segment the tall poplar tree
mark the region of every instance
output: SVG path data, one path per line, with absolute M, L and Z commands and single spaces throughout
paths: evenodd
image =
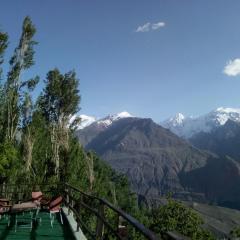
M 4 54 L 6 49 L 8 45 L 8 35 L 5 33 L 4 32 L 0 32 L 0 139 L 3 139 L 2 133 L 3 131 L 4 113 L 4 105 L 5 97 L 2 82 L 2 73 L 3 71 L 1 65 L 3 64 L 4 60 Z
M 13 55 L 9 62 L 10 66 L 10 71 L 9 71 L 5 87 L 7 99 L 6 106 L 6 140 L 13 142 L 15 139 L 16 134 L 18 125 L 20 120 L 20 116 L 21 110 L 20 110 L 23 99 L 23 91 L 24 87 L 28 86 L 32 80 L 22 80 L 21 76 L 23 72 L 31 67 L 34 63 L 34 45 L 38 44 L 33 39 L 36 32 L 35 26 L 33 24 L 30 18 L 26 17 L 23 22 L 22 31 L 19 43 L 15 50 Z
M 60 178 L 60 172 L 64 172 L 60 165 L 62 160 L 64 166 L 64 161 L 67 161 L 67 154 L 69 150 L 70 128 L 70 120 L 75 113 L 79 110 L 80 97 L 78 88 L 79 82 L 74 71 L 69 72 L 62 75 L 58 69 L 55 69 L 48 72 L 47 77 L 45 82 L 46 84 L 43 95 L 41 98 L 41 104 L 44 115 L 49 125 L 51 138 L 53 157 L 53 161 L 55 165 L 55 174 Z M 60 151 L 62 158 L 64 159 L 60 159 Z
M 0 30 L 0 81 L 2 77 L 2 70 L 1 65 L 3 64 L 4 60 L 4 54 L 6 49 L 8 45 L 8 37 L 7 33 L 1 32 Z
M 29 172 L 29 171 L 32 166 L 32 155 L 34 143 L 35 136 L 34 136 L 32 124 L 32 120 L 34 112 L 34 107 L 31 94 L 39 80 L 38 76 L 30 81 L 28 81 L 28 85 L 27 90 L 29 90 L 25 92 L 24 97 L 23 103 L 21 107 L 21 112 L 22 120 L 21 124 L 22 132 L 22 136 L 23 148 L 24 156 L 26 171 Z

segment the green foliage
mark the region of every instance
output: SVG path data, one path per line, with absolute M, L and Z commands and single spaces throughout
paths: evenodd
M 19 154 L 17 150 L 11 143 L 6 143 L 6 142 L 0 144 L 0 183 L 7 181 L 11 182 L 11 177 L 13 180 L 15 175 L 16 176 L 20 166 L 19 158 Z
M 33 114 L 31 123 L 29 126 L 32 135 L 34 139 L 34 142 L 32 156 L 32 165 L 30 175 L 31 173 L 31 181 L 41 183 L 47 183 L 54 182 L 55 180 L 53 174 L 54 176 L 54 167 L 51 161 L 52 153 L 50 137 L 49 131 L 44 117 L 43 116 L 37 109 Z
M 58 122 L 63 119 L 64 121 L 66 117 L 75 114 L 79 110 L 78 106 L 79 106 L 80 99 L 78 87 L 79 82 L 74 71 L 71 71 L 65 74 L 61 74 L 57 68 L 48 72 L 47 77 L 45 82 L 46 86 L 44 90 L 44 94 L 41 99 L 40 103 L 43 111 L 47 120 L 53 123 Z
M 86 170 L 86 166 L 84 162 L 85 154 L 84 150 L 77 140 L 72 135 L 70 138 L 70 146 L 68 154 L 66 157 L 68 157 L 68 161 L 64 162 L 61 168 L 62 170 L 62 174 L 64 174 L 65 182 L 67 182 L 75 186 L 77 186 L 84 191 L 87 191 L 88 189 L 89 184 L 88 183 Z
M 0 64 L 2 64 L 4 60 L 3 57 L 3 55 L 8 45 L 8 37 L 7 33 L 1 32 L 0 33 Z
M 70 124 L 71 117 L 78 111 L 79 107 L 80 97 L 78 87 L 79 81 L 76 77 L 76 73 L 72 71 L 62 75 L 58 69 L 55 69 L 48 72 L 45 83 L 46 84 L 42 94 L 39 98 L 38 103 L 40 109 L 45 118 L 47 124 L 49 129 L 51 138 L 52 154 L 52 161 L 54 165 L 55 170 L 54 170 L 58 180 L 65 181 L 67 176 L 68 169 L 65 168 L 69 166 L 69 161 L 71 161 L 69 152 L 70 148 L 71 129 L 69 128 Z
M 169 231 L 176 231 L 184 235 L 189 237 L 194 240 L 199 240 L 214 239 L 212 235 L 207 231 L 201 227 L 203 223 L 202 218 L 195 212 L 181 203 L 171 199 L 168 199 L 168 203 L 156 209 L 152 209 L 152 222 L 150 227 L 153 231 L 162 235 Z
M 239 238 L 240 236 L 240 227 L 235 227 L 235 228 L 231 230 L 230 235 L 231 237 L 235 239 L 235 238 Z
M 6 49 L 8 45 L 8 37 L 7 33 L 2 32 L 0 31 L 0 139 L 4 139 L 3 138 L 3 136 L 1 134 L 3 132 L 4 114 L 4 108 L 5 96 L 3 86 L 1 82 L 2 78 L 2 70 L 1 65 L 3 64 L 4 60 L 4 54 Z M 1 143 L 1 140 L 0 141 Z
M 26 16 L 23 22 L 22 29 L 22 33 L 20 39 L 19 44 L 15 50 L 14 54 L 9 62 L 12 67 L 12 73 L 10 70 L 10 75 L 13 74 L 12 76 L 15 76 L 14 71 L 31 68 L 30 67 L 34 64 L 34 55 L 35 51 L 34 50 L 34 46 L 38 43 L 32 39 L 36 33 L 36 29 L 31 20 L 30 17 Z
M 15 143 L 17 133 L 17 129 L 20 123 L 21 117 L 21 108 L 23 104 L 22 102 L 27 88 L 27 90 L 31 90 L 35 86 L 32 79 L 28 80 L 24 80 L 20 77 L 23 71 L 30 68 L 34 63 L 34 46 L 38 43 L 32 39 L 36 33 L 36 29 L 29 17 L 26 17 L 23 22 L 22 29 L 22 33 L 19 42 L 18 46 L 16 47 L 13 55 L 9 62 L 10 66 L 10 69 L 8 73 L 7 79 L 5 84 L 6 100 L 4 104 L 4 109 L 3 113 L 5 122 L 3 123 L 5 132 L 4 135 L 6 140 Z M 37 81 L 35 78 L 35 82 Z
M 0 31 L 0 67 L 1 65 L 2 63 L 3 65 L 4 60 L 3 55 L 4 57 L 4 53 L 8 45 L 8 37 L 7 33 L 2 32 Z M 0 81 L 1 79 L 2 71 L 1 67 L 0 68 Z

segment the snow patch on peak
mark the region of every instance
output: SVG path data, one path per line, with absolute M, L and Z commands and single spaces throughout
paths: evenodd
M 184 121 L 185 120 L 185 116 L 181 113 L 177 113 L 173 118 L 170 118 L 170 122 L 171 121 L 173 125 L 178 126 L 176 125 L 181 125 Z
M 125 111 L 124 111 L 122 112 L 121 112 L 117 114 L 116 113 L 117 118 L 124 118 L 133 117 L 131 114 Z
M 70 124 L 74 122 L 73 121 L 77 118 L 80 118 L 81 119 L 79 125 L 78 123 L 77 130 L 78 130 L 82 129 L 90 125 L 97 120 L 95 117 L 82 114 L 80 115 L 73 115 L 70 120 L 70 122 L 69 120 Z
M 169 129 L 177 135 L 180 136 L 184 135 L 182 133 L 182 129 L 183 129 L 185 124 L 188 120 L 188 118 L 186 118 L 182 113 L 178 113 L 173 117 L 168 119 L 161 123 L 160 124 L 164 127 L 168 129 Z
M 108 118 L 114 121 L 124 118 L 134 117 L 131 115 L 131 114 L 125 111 L 123 112 L 121 112 L 116 114 L 110 115 L 107 117 L 105 118 Z
M 125 111 L 123 112 L 122 112 L 115 114 L 109 115 L 106 117 L 97 121 L 97 124 L 104 125 L 106 127 L 107 127 L 113 123 L 115 121 L 119 120 L 123 118 L 125 118 L 134 117 L 131 114 Z
M 230 120 L 238 122 L 240 121 L 240 109 L 238 108 L 228 108 L 220 107 L 215 110 L 209 113 L 208 116 L 208 117 L 213 119 L 214 122 L 215 120 L 216 126 L 220 126 L 225 124 L 228 120 Z
M 80 114 L 81 122 L 81 127 L 84 128 L 84 127 L 88 126 L 97 120 L 95 117 L 91 116 L 89 116 L 82 114 L 81 116 Z
M 103 118 L 99 119 L 96 118 L 96 117 L 85 115 L 84 114 L 80 115 L 79 116 L 75 115 L 71 118 L 70 123 L 71 123 L 77 118 L 75 117 L 80 117 L 81 119 L 81 121 L 78 127 L 76 128 L 79 130 L 89 126 L 89 125 L 94 124 L 101 125 L 99 126 L 105 128 L 109 126 L 113 123 L 113 122 L 123 118 L 128 118 L 133 117 L 131 114 L 125 111 L 115 114 L 111 114 Z
M 239 113 L 240 115 L 240 108 L 228 108 L 220 107 L 215 110 L 216 112 L 227 113 Z

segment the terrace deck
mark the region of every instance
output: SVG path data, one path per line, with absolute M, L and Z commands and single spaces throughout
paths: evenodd
M 22 239 L 27 240 L 27 239 L 36 240 L 42 239 L 49 240 L 49 239 L 56 240 L 64 239 L 71 240 L 75 239 L 79 240 L 96 239 L 101 239 L 110 236 L 114 236 L 114 239 L 126 239 L 127 237 L 131 238 L 131 233 L 137 232 L 142 237 L 149 240 L 157 240 L 159 239 L 154 233 L 139 222 L 136 219 L 115 206 L 106 200 L 93 195 L 88 194 L 77 188 L 66 183 L 58 183 L 54 184 L 37 184 L 45 196 L 52 197 L 57 193 L 58 195 L 63 197 L 62 208 L 64 215 L 64 223 L 62 226 L 59 220 L 55 220 L 53 228 L 51 226 L 49 214 L 40 211 L 39 215 L 42 219 L 41 224 L 36 224 L 32 230 L 17 228 L 16 233 L 13 219 L 11 227 L 8 227 L 8 220 L 4 218 L 0 220 L 0 240 Z M 10 203 L 15 203 L 19 202 L 19 199 L 30 199 L 34 189 L 30 184 L 16 185 L 6 185 L 2 184 L 0 187 L 0 196 L 3 198 L 11 199 Z M 115 216 L 116 221 L 110 216 L 108 216 L 107 212 L 111 212 Z M 176 237 L 172 237 L 169 239 L 181 239 Z M 88 214 L 91 221 L 83 221 L 88 219 Z M 166 236 L 170 236 L 167 232 Z
M 49 214 L 45 212 L 40 212 L 38 217 L 41 217 L 41 223 L 40 225 L 39 221 L 35 224 L 33 226 L 32 230 L 28 228 L 24 228 L 18 227 L 16 233 L 15 230 L 14 223 L 12 223 L 8 228 L 8 221 L 5 217 L 1 219 L 0 220 L 0 240 L 29 240 L 27 239 L 34 240 L 60 240 L 64 239 L 71 240 L 75 240 L 75 238 L 70 227 L 68 222 L 66 218 L 63 218 L 63 225 L 59 222 L 58 216 L 55 220 L 52 229 L 50 222 Z M 26 214 L 22 217 L 29 218 L 29 214 Z M 25 220 L 28 221 L 28 219 Z

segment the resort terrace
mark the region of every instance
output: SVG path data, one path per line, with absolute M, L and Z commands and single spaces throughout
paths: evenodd
M 0 185 L 0 240 L 26 239 L 32 239 L 36 240 L 43 239 L 47 240 L 54 239 L 65 239 L 69 240 L 74 239 L 84 240 L 89 239 L 118 239 L 122 240 L 131 239 L 145 239 L 154 240 L 161 239 L 134 218 L 122 210 L 117 208 L 104 199 L 87 194 L 76 188 L 67 184 L 53 184 L 49 185 L 37 185 L 38 189 L 36 192 L 36 186 L 26 185 Z M 185 240 L 186 238 L 176 233 L 168 232 L 165 239 Z

